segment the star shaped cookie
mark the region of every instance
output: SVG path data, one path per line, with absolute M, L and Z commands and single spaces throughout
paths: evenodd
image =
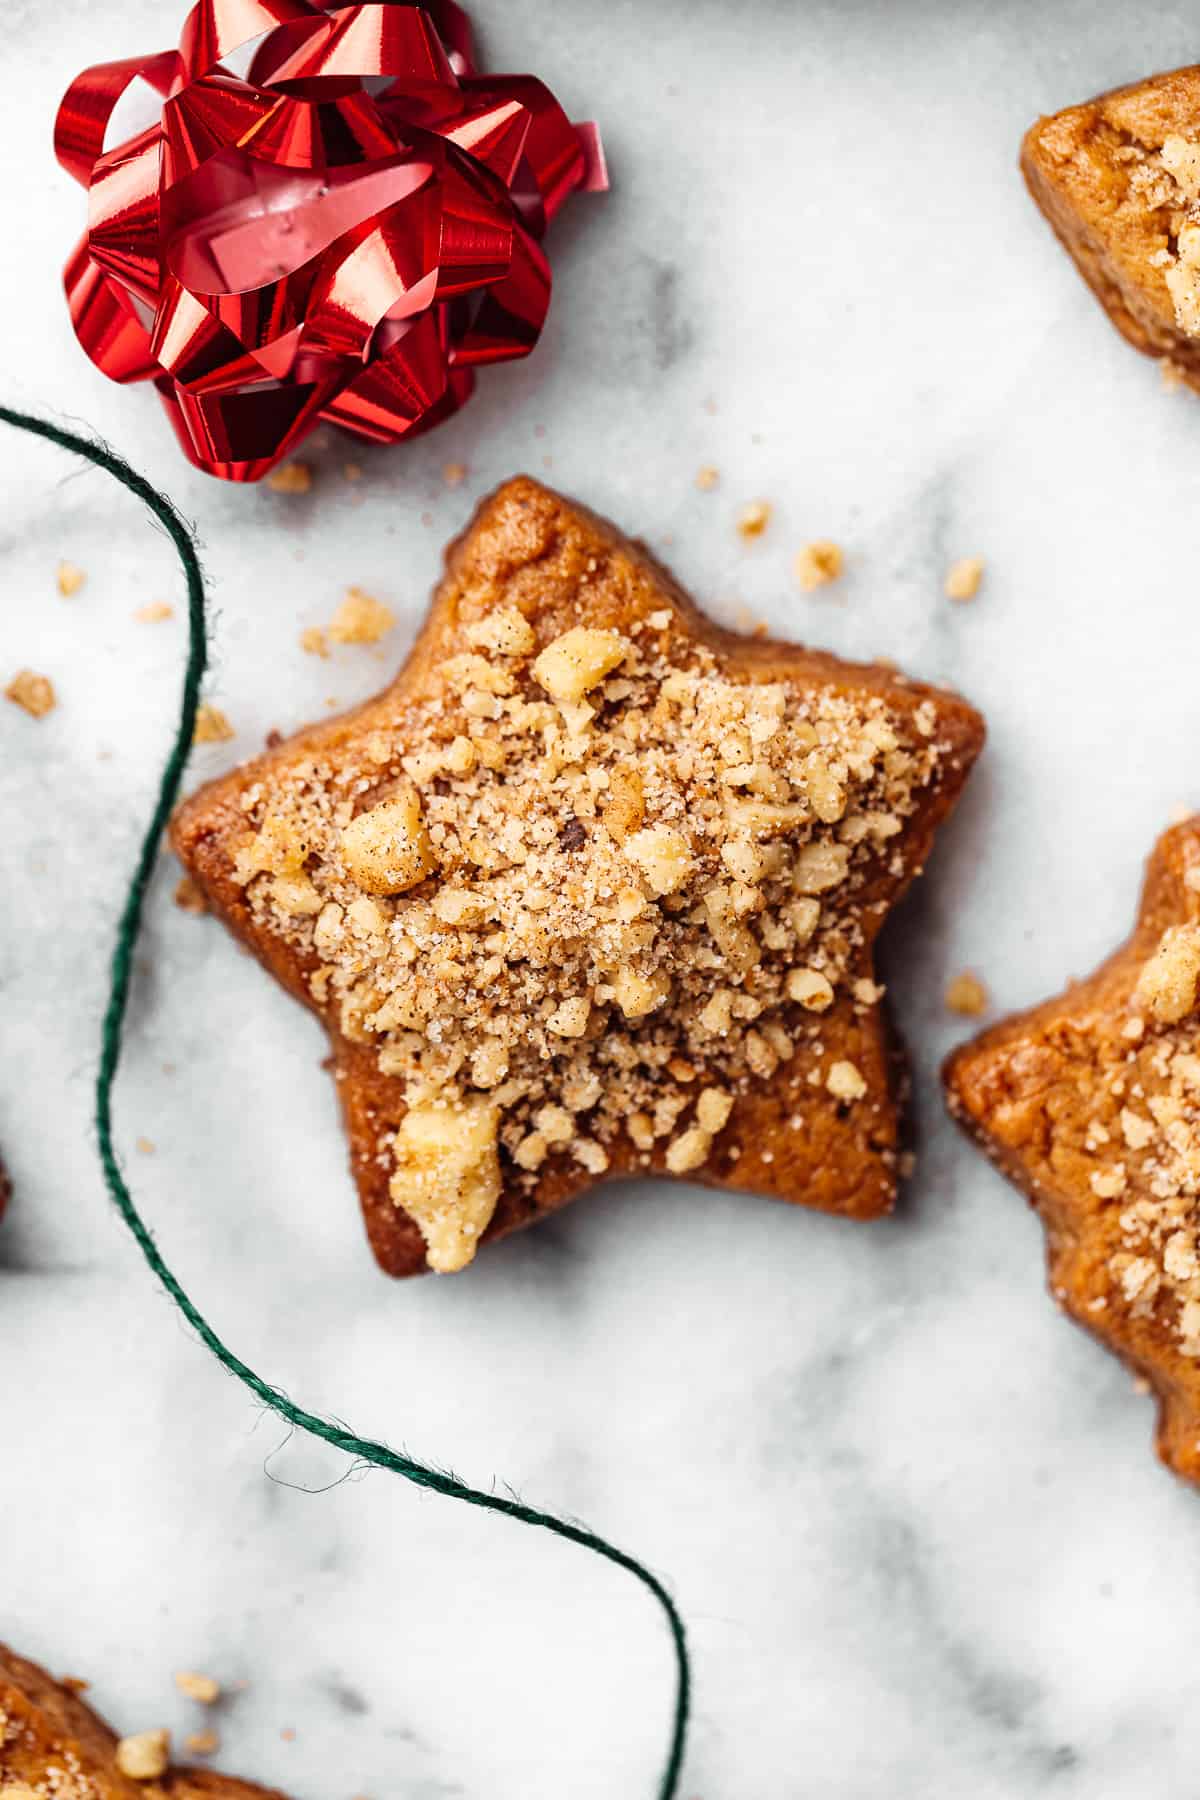
M 78 1684 L 55 1681 L 45 1670 L 0 1644 L 0 1794 L 7 1800 L 146 1800 L 147 1795 L 173 1800 L 286 1800 L 282 1794 L 210 1770 L 165 1768 L 165 1733 L 155 1731 L 120 1740 L 78 1695 Z
M 1122 88 L 1038 121 L 1023 140 L 1021 163 L 1030 191 L 1118 330 L 1139 350 L 1167 361 L 1189 385 L 1200 388 L 1200 67 L 1187 67 Z
M 952 1055 L 944 1071 L 950 1109 L 1006 1175 L 1027 1193 L 1047 1228 L 1050 1287 L 1066 1311 L 1150 1380 L 1159 1398 L 1158 1449 L 1165 1463 L 1192 1480 L 1200 1480 L 1200 823 L 1198 816 L 1164 834 L 1148 864 L 1137 923 L 1130 938 L 1094 975 L 1038 1007 L 1003 1021 Z
M 983 741 L 982 720 L 965 702 L 877 666 L 857 666 L 786 644 L 738 637 L 711 624 L 644 550 L 580 507 L 521 477 L 488 498 L 455 546 L 424 628 L 394 684 L 363 708 L 303 733 L 200 791 L 177 815 L 173 843 L 211 905 L 272 973 L 325 1022 L 369 1238 L 380 1265 L 394 1275 L 461 1269 L 480 1242 L 538 1220 L 603 1178 L 653 1171 L 868 1219 L 890 1209 L 897 1182 L 899 1061 L 873 974 L 873 944 L 884 917 L 922 865 Z

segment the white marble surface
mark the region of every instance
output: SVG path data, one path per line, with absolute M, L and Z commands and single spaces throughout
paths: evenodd
M 317 1031 L 212 925 L 175 910 L 166 866 L 151 909 L 117 1118 L 140 1198 L 181 1278 L 244 1357 L 307 1404 L 598 1527 L 664 1572 L 689 1619 L 697 1682 L 687 1800 L 1192 1796 L 1199 1748 L 1200 1501 L 1154 1464 L 1149 1403 L 1044 1297 L 1040 1231 L 1022 1203 L 946 1125 L 934 1071 L 960 1030 L 940 1007 L 947 975 L 974 964 L 1008 1008 L 1087 968 L 1127 927 L 1144 852 L 1177 803 L 1198 800 L 1195 663 L 1200 650 L 1200 401 L 1175 393 L 1114 336 L 1026 199 L 1013 165 L 1020 132 L 1034 114 L 1198 53 L 1193 7 L 978 0 L 480 5 L 492 66 L 535 64 L 574 110 L 604 121 L 615 191 L 575 205 L 556 236 L 557 307 L 534 363 L 493 374 L 469 412 L 410 451 L 368 455 L 364 482 L 346 486 L 333 443 L 307 499 L 221 487 L 184 469 L 151 394 L 106 386 L 74 346 L 57 282 L 83 203 L 46 148 L 57 94 L 77 66 L 169 40 L 175 5 L 8 2 L 0 64 L 0 331 L 4 399 L 88 421 L 172 490 L 202 530 L 216 609 L 212 695 L 237 725 L 237 742 L 197 753 L 197 777 L 380 683 L 418 620 L 444 541 L 483 489 L 525 466 L 645 534 L 722 617 L 743 602 L 781 631 L 955 683 L 989 715 L 991 745 L 924 885 L 887 939 L 886 968 L 918 1074 L 921 1162 L 898 1217 L 867 1228 L 686 1188 L 614 1188 L 488 1255 L 465 1279 L 389 1285 L 367 1258 Z M 655 1791 L 672 1674 L 658 1615 L 633 1583 L 575 1550 L 373 1475 L 335 1486 L 345 1467 L 257 1414 L 176 1322 L 107 1206 L 91 1149 L 91 1082 L 114 917 L 167 733 L 183 651 L 183 624 L 135 625 L 134 607 L 179 593 L 168 549 L 103 478 L 10 435 L 0 436 L 0 676 L 26 663 L 53 675 L 62 705 L 42 724 L 0 706 L 0 1139 L 16 1192 L 0 1241 L 0 1634 L 56 1667 L 85 1673 L 120 1726 L 194 1728 L 169 1679 L 183 1665 L 250 1684 L 221 1717 L 225 1763 L 303 1799 L 625 1800 Z M 295 644 L 352 580 L 386 597 L 403 621 L 383 655 L 349 649 L 323 665 Z M 835 593 L 806 598 L 789 581 L 791 552 L 813 534 L 845 543 L 850 573 Z M 974 551 L 989 559 L 985 592 L 967 609 L 940 597 L 945 562 Z M 766 539 L 747 549 L 732 526 L 738 504 L 763 495 L 777 509 Z M 64 603 L 52 578 L 62 555 L 87 567 L 86 590 Z M 440 466 L 461 457 L 469 481 L 448 492 Z M 692 474 L 711 460 L 722 485 L 700 495 Z

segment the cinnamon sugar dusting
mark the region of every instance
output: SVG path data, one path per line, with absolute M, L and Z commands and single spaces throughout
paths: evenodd
M 708 1162 L 738 1095 L 769 1079 L 804 1041 L 820 1053 L 821 1016 L 840 994 L 857 1007 L 876 1003 L 862 926 L 864 884 L 936 778 L 942 755 L 933 722 L 872 695 L 729 672 L 662 607 L 622 632 L 574 628 L 542 643 L 522 610 L 510 605 L 461 616 L 458 640 L 418 699 L 381 716 L 352 768 L 314 751 L 268 771 L 242 796 L 247 828 L 234 862 L 257 922 L 306 956 L 313 999 L 349 1039 L 375 1045 L 381 1072 L 402 1082 L 408 1111 L 401 1129 L 381 1140 L 395 1202 L 421 1226 L 431 1267 L 451 1271 L 469 1262 L 506 1182 L 533 1193 L 547 1159 L 566 1157 L 599 1177 L 620 1141 L 684 1174 Z M 856 1065 L 842 1061 L 818 1075 L 842 1104 L 854 1106 L 868 1089 Z

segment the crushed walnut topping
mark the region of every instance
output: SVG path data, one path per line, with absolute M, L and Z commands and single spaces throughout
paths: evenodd
M 515 606 L 463 621 L 465 650 L 442 659 L 433 686 L 397 726 L 378 725 L 354 768 L 336 767 L 318 751 L 268 772 L 242 796 L 247 828 L 234 865 L 257 921 L 309 957 L 313 998 L 351 1040 L 376 1045 L 380 1071 L 402 1082 L 408 1112 L 398 1132 L 381 1141 L 394 1199 L 421 1227 L 431 1267 L 456 1270 L 469 1261 L 506 1182 L 532 1194 L 546 1159 L 567 1156 L 590 1174 L 603 1174 L 619 1141 L 683 1174 L 707 1162 L 740 1094 L 771 1077 L 805 1040 L 819 1047 L 821 1017 L 841 993 L 852 1006 L 874 1005 L 881 991 L 867 978 L 861 889 L 935 779 L 941 755 L 934 720 L 868 695 L 731 676 L 661 608 L 625 632 L 576 627 L 543 644 Z M 851 1106 L 867 1092 L 861 1070 L 846 1061 L 820 1071 L 832 1095 Z
M 1088 1178 L 1091 1193 L 1114 1208 L 1118 1238 L 1106 1262 L 1114 1295 L 1136 1319 L 1160 1318 L 1183 1356 L 1200 1358 L 1200 1014 L 1197 1009 L 1197 986 L 1200 979 L 1200 925 L 1186 924 L 1168 929 L 1143 965 L 1125 1016 L 1102 1055 L 1097 1103 L 1087 1124 L 1084 1148 L 1092 1162 Z
M 116 1764 L 120 1773 L 130 1779 L 138 1781 L 154 1781 L 166 1773 L 169 1764 L 170 1734 L 164 1729 L 157 1729 L 122 1738 L 117 1745 L 115 1755 Z
M 327 628 L 327 637 L 334 643 L 347 645 L 376 643 L 392 629 L 396 621 L 394 613 L 384 604 L 359 587 L 353 586 L 347 589 Z M 316 646 L 302 638 L 305 650 L 313 650 Z
M 1160 149 L 1155 152 L 1140 144 L 1124 144 L 1116 153 L 1119 161 L 1128 163 L 1128 192 L 1135 204 L 1161 216 L 1161 244 L 1149 260 L 1161 271 L 1172 304 L 1178 329 L 1188 337 L 1200 336 L 1200 145 L 1176 133 L 1167 135 Z

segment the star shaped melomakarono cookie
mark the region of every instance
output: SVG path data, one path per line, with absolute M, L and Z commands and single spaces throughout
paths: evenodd
M 1159 1398 L 1158 1448 L 1165 1463 L 1192 1480 L 1200 1480 L 1200 816 L 1170 830 L 1159 840 L 1148 865 L 1137 922 L 1130 939 L 1090 977 L 1030 1011 L 1006 1019 L 954 1053 L 945 1067 L 950 1109 L 996 1163 L 1028 1195 L 1046 1225 L 1051 1291 L 1068 1312 L 1148 1379 Z
M 711 624 L 646 552 L 575 504 L 521 477 L 488 498 L 455 546 L 425 625 L 393 685 L 359 710 L 306 731 L 200 791 L 177 815 L 173 843 L 214 910 L 326 1027 L 368 1233 L 381 1267 L 394 1274 L 462 1268 L 480 1242 L 539 1219 L 602 1178 L 654 1171 L 869 1219 L 893 1204 L 898 1166 L 898 1060 L 874 977 L 873 944 L 885 915 L 919 869 L 982 744 L 982 720 L 964 701 L 893 674 L 781 643 L 738 637 Z
M 1200 389 L 1200 67 L 1186 67 L 1110 92 L 1037 121 L 1022 142 L 1021 165 L 1030 191 L 1115 326 L 1140 351 L 1164 359 L 1192 386 Z

